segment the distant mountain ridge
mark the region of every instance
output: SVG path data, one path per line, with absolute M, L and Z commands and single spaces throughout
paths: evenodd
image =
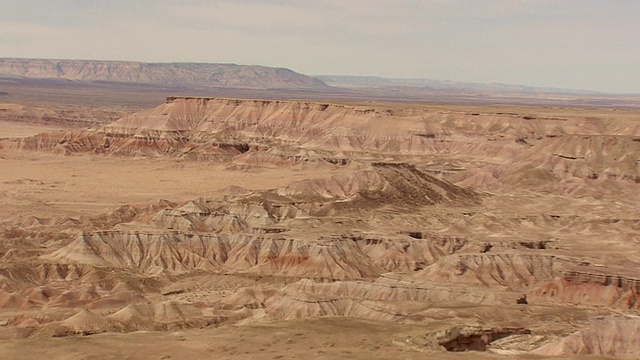
M 189 91 L 222 92 L 226 94 L 230 91 L 259 91 L 263 97 L 281 91 L 287 93 L 287 98 L 326 98 L 341 99 L 345 97 L 369 100 L 399 100 L 447 102 L 452 95 L 467 102 L 502 102 L 505 95 L 525 97 L 528 103 L 544 101 L 575 101 L 574 96 L 601 97 L 600 106 L 616 106 L 625 95 L 629 101 L 623 99 L 622 106 L 637 106 L 637 94 L 609 94 L 596 91 L 550 87 L 541 87 L 513 84 L 446 81 L 424 78 L 389 78 L 374 76 L 325 75 L 306 75 L 289 69 L 256 65 L 246 65 L 211 63 L 154 63 L 127 61 L 95 60 L 71 60 L 0 58 L 0 79 L 21 79 L 29 81 L 72 81 L 78 84 L 96 84 L 105 83 L 150 86 L 170 88 L 178 92 Z M 488 95 L 493 97 L 491 101 L 479 99 Z M 557 95 L 570 96 L 570 99 L 559 99 Z
M 77 60 L 31 59 L 0 58 L 0 77 L 9 77 L 43 79 L 63 79 L 92 82 L 101 81 L 122 83 L 147 84 L 196 88 L 227 87 L 232 88 L 275 89 L 296 89 L 319 90 L 330 88 L 320 80 L 285 68 L 276 68 L 263 66 L 249 65 L 203 63 L 152 63 L 125 61 Z
M 428 88 L 442 90 L 472 90 L 506 92 L 537 93 L 553 93 L 560 94 L 564 93 L 579 94 L 597 94 L 601 92 L 586 90 L 569 89 L 550 87 L 538 87 L 514 84 L 490 83 L 480 83 L 449 81 L 444 81 L 425 78 L 389 78 L 374 76 L 323 75 L 317 75 L 316 77 L 331 86 L 354 88 L 378 88 L 403 87 Z

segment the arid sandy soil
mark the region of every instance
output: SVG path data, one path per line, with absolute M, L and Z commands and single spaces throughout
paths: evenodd
M 37 216 L 47 213 L 61 215 L 78 216 L 83 214 L 107 212 L 118 206 L 128 204 L 144 204 L 163 197 L 177 202 L 221 194 L 231 185 L 253 190 L 262 190 L 285 186 L 293 181 L 314 177 L 324 177 L 345 172 L 340 168 L 329 171 L 312 169 L 304 170 L 280 169 L 276 171 L 258 169 L 246 171 L 228 169 L 223 165 L 213 162 L 193 162 L 164 158 L 155 159 L 78 156 L 63 157 L 49 153 L 6 151 L 2 154 L 3 171 L 0 175 L 0 209 L 4 215 L 26 215 Z M 28 126 L 13 132 L 25 134 L 40 132 L 43 128 Z
M 332 103 L 303 101 L 173 97 L 153 108 L 138 111 L 81 104 L 70 107 L 2 105 L 0 128 L 0 359 L 95 359 L 322 358 L 522 358 L 637 358 L 640 354 L 640 209 L 640 111 L 626 110 L 504 106 L 465 106 L 385 103 Z

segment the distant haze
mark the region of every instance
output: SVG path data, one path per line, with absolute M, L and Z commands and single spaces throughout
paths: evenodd
M 580 89 L 622 93 L 640 93 L 640 1 L 632 0 L 400 0 L 392 1 L 364 0 L 327 0 L 305 1 L 281 0 L 187 0 L 178 2 L 165 0 L 115 0 L 93 1 L 69 0 L 0 0 L 0 57 L 125 60 L 161 62 L 193 62 L 250 64 L 289 68 L 305 74 L 378 76 L 396 78 L 424 78 L 467 82 L 521 84 L 530 86 Z

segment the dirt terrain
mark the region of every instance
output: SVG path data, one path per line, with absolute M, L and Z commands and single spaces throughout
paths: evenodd
M 86 101 L 51 105 L 47 102 L 0 105 L 0 357 L 4 359 L 43 358 L 56 359 L 283 358 L 457 358 L 464 355 L 482 358 L 637 358 L 640 354 L 640 155 L 640 110 L 489 105 L 445 105 L 249 99 L 174 95 L 148 109 L 137 100 L 124 107 L 113 106 L 111 97 L 97 107 Z

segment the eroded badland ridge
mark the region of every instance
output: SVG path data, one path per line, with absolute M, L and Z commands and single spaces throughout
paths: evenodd
M 66 355 L 54 349 L 83 335 L 92 335 L 79 348 L 85 355 L 104 356 L 106 344 L 118 344 L 124 357 L 136 342 L 138 359 L 181 355 L 235 358 L 262 356 L 385 358 L 446 357 L 463 350 L 479 357 L 602 355 L 633 358 L 639 356 L 640 264 L 640 112 L 631 110 L 353 103 L 175 96 L 156 107 L 131 113 L 111 122 L 99 116 L 83 125 L 55 121 L 57 131 L 16 133 L 0 140 L 0 160 L 8 171 L 3 173 L 0 233 L 0 356 L 6 358 L 17 351 L 36 355 L 35 343 L 61 359 Z

